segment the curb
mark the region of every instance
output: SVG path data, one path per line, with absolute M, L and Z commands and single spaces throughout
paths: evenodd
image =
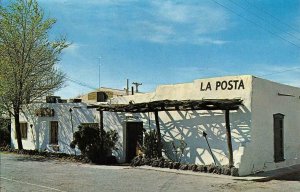
M 298 169 L 294 169 L 291 167 L 270 171 L 255 175 L 245 176 L 241 176 L 237 177 L 226 175 L 220 175 L 216 174 L 199 172 L 195 172 L 188 170 L 181 170 L 164 168 L 150 167 L 152 166 L 143 165 L 145 166 L 135 167 L 130 167 L 133 169 L 138 169 L 147 170 L 158 171 L 162 172 L 179 174 L 186 175 L 202 176 L 207 177 L 224 179 L 231 180 L 244 181 L 263 182 L 269 181 L 285 175 L 294 173 L 299 171 Z

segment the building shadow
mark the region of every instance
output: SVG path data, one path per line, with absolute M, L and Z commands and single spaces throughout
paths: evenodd
M 184 163 L 207 164 L 212 164 L 215 160 L 217 165 L 223 165 L 228 164 L 228 152 L 225 121 L 225 112 L 218 110 L 214 111 L 165 111 L 159 112 L 159 120 L 161 131 L 163 146 L 163 151 L 166 157 L 175 161 L 180 161 Z M 237 162 L 242 154 L 241 149 L 247 143 L 251 141 L 250 133 L 251 119 L 251 114 L 245 106 L 242 106 L 237 110 L 230 111 L 230 120 L 232 144 L 235 159 Z M 142 113 L 138 115 L 142 122 L 143 120 L 145 129 L 155 129 L 156 127 L 154 115 L 146 113 Z M 118 122 L 122 122 L 125 118 L 119 116 Z M 207 141 L 203 136 L 203 132 L 207 133 Z M 185 146 L 183 151 L 181 148 L 183 142 Z M 208 144 L 210 145 L 212 154 L 209 149 Z

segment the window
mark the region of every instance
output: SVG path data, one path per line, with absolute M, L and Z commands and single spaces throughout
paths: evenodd
M 21 135 L 21 139 L 27 139 L 27 131 L 28 127 L 27 129 L 28 125 L 27 122 L 20 122 L 20 127 Z M 15 139 L 17 139 L 17 133 L 15 133 Z
M 58 145 L 58 122 L 56 121 L 51 121 L 50 124 L 50 144 Z
M 273 116 L 274 126 L 273 124 L 274 134 L 274 161 L 277 162 L 284 161 L 284 115 L 279 113 L 278 114 L 274 114 Z

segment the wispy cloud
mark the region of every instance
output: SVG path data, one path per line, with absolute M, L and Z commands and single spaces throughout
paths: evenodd
M 217 38 L 219 32 L 226 30 L 230 25 L 229 17 L 223 9 L 215 8 L 210 5 L 206 5 L 200 2 L 192 4 L 185 3 L 177 3 L 173 1 L 150 1 L 148 4 L 148 10 L 140 17 L 135 20 L 129 20 L 127 23 L 127 27 L 130 37 L 142 40 L 156 43 L 187 44 L 203 45 L 205 44 L 222 45 L 230 42 L 226 40 L 223 40 L 221 36 Z M 134 4 L 130 5 L 134 7 Z
M 228 16 L 224 10 L 199 3 L 193 4 L 181 3 L 177 3 L 173 1 L 153 1 L 151 4 L 152 13 L 148 20 L 143 22 L 137 22 L 136 24 L 141 30 L 137 30 L 137 37 L 153 42 L 164 43 L 184 43 L 201 45 L 206 44 L 222 45 L 230 41 L 223 40 L 210 36 L 227 29 L 230 24 Z M 150 32 L 145 34 L 145 31 Z
M 190 13 L 191 9 L 189 6 L 175 3 L 170 1 L 154 1 L 152 2 L 156 9 L 157 14 L 160 16 L 162 16 L 162 19 L 175 22 L 182 23 L 188 22 L 191 18 L 192 15 L 188 13 Z
M 206 2 L 200 1 L 193 1 L 179 3 L 175 1 L 161 1 L 155 0 L 151 1 L 123 0 L 88 0 L 84 1 L 76 0 L 53 0 L 51 1 L 39 0 L 44 4 L 50 7 L 56 6 L 63 18 L 67 21 L 66 25 L 74 31 L 79 33 L 83 33 L 87 36 L 92 36 L 96 35 L 101 36 L 122 38 L 127 41 L 143 41 L 155 43 L 169 44 L 222 45 L 230 42 L 223 38 L 221 32 L 228 29 L 231 24 L 229 16 L 224 10 Z M 80 25 L 73 25 L 74 21 L 82 23 Z
M 80 47 L 81 47 L 83 46 L 77 43 L 70 43 L 70 44 L 65 50 L 64 48 L 64 53 L 71 54 L 77 54 L 78 50 L 79 52 Z
M 38 0 L 39 2 L 46 3 L 51 3 L 68 4 L 73 4 L 89 5 L 87 4 L 94 5 L 118 5 L 130 2 L 134 2 L 138 0 L 84 0 L 86 1 L 78 0 L 50 0 L 52 1 L 46 0 Z
M 148 21 L 140 21 L 142 22 L 138 22 L 134 23 L 135 27 L 140 30 L 136 30 L 132 31 L 132 35 L 134 35 L 138 38 L 146 40 L 153 42 L 160 43 L 166 43 L 170 41 L 172 36 L 175 35 L 175 32 L 172 26 L 165 25 L 157 23 L 153 23 Z
M 229 18 L 226 12 L 222 9 L 217 8 L 214 6 L 205 4 L 200 2 L 192 4 L 186 3 L 176 3 L 173 1 L 154 1 L 153 4 L 154 12 L 160 21 L 171 22 L 184 25 L 191 24 L 194 26 L 194 32 L 201 34 L 216 32 L 224 30 L 228 27 Z
M 180 83 L 181 79 L 187 79 L 190 81 L 192 81 L 196 79 L 203 78 L 219 76 L 223 76 L 228 74 L 228 71 L 223 70 L 214 68 L 212 67 L 203 67 L 195 65 L 196 66 L 189 66 L 175 67 L 168 69 L 171 71 L 169 72 L 175 75 Z

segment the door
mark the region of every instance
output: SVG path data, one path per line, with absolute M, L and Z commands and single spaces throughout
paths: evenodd
M 50 124 L 50 144 L 57 145 L 58 145 L 58 122 L 56 121 L 51 121 Z
M 136 156 L 137 156 L 138 148 L 142 146 L 143 144 L 143 123 L 141 122 L 126 122 L 126 162 L 131 162 L 132 159 Z

